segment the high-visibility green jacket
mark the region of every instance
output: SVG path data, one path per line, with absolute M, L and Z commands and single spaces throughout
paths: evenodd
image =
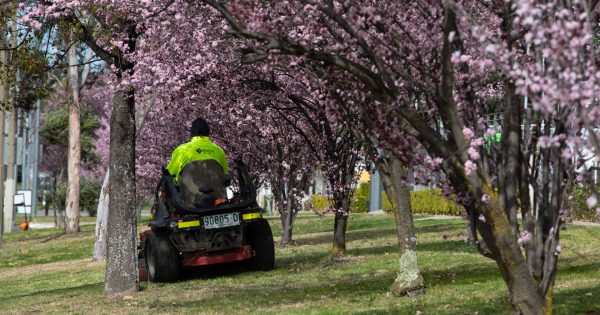
M 228 166 L 226 156 L 222 148 L 212 142 L 208 136 L 196 136 L 191 139 L 191 141 L 180 145 L 173 151 L 171 159 L 167 167 L 168 171 L 173 177 L 176 183 L 177 182 L 179 174 L 185 165 L 190 162 L 198 160 L 207 160 L 211 159 L 217 161 L 221 166 L 225 174 L 228 174 Z

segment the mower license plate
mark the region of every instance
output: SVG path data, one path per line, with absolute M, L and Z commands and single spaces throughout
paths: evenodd
M 240 217 L 239 213 L 228 213 L 224 214 L 221 214 L 209 216 L 202 217 L 204 228 L 207 229 L 211 229 L 227 227 L 234 226 L 238 226 L 240 223 Z

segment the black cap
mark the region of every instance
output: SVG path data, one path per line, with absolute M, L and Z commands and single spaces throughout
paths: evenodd
M 192 127 L 188 130 L 191 132 L 191 136 L 209 136 L 210 132 L 210 127 L 207 121 L 202 118 L 196 118 L 192 123 Z

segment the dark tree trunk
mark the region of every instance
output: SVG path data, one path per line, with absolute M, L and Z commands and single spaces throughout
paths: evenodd
M 280 244 L 282 246 L 293 245 L 293 232 L 292 234 L 293 229 L 294 215 L 293 206 L 288 199 L 288 203 L 282 207 L 285 207 L 285 211 L 281 213 L 282 230 L 282 234 Z
M 333 201 L 335 208 L 334 229 L 333 244 L 331 252 L 332 256 L 332 261 L 347 254 L 346 247 L 346 233 L 349 214 L 350 200 L 353 192 L 352 183 L 354 179 L 355 168 L 357 159 L 357 155 L 351 149 L 349 155 L 344 157 L 338 157 L 331 160 L 340 161 L 343 165 L 342 171 L 330 173 L 329 183 L 333 187 L 342 184 L 343 188 L 333 192 Z M 342 162 L 346 160 L 346 164 Z
M 281 246 L 293 245 L 293 225 L 296 212 L 295 211 L 293 196 L 286 192 L 283 184 L 276 184 L 278 188 L 274 188 L 273 191 L 279 213 L 280 213 L 280 218 L 282 225 L 282 233 L 280 243 Z M 281 183 L 278 181 L 273 181 L 276 183 Z
M 334 193 L 333 196 L 335 208 L 334 229 L 333 244 L 331 252 L 331 259 L 334 260 L 347 254 L 346 247 L 346 233 L 349 214 L 349 207 L 352 188 L 348 183 L 347 186 L 348 188 Z M 349 178 L 353 178 L 351 173 Z
M 106 259 L 106 244 L 107 226 L 109 207 L 109 175 L 110 173 L 107 169 L 98 200 L 96 216 L 95 240 L 93 254 L 93 260 L 102 260 Z M 137 139 L 149 112 L 151 111 L 156 101 L 156 97 L 152 95 L 150 101 L 143 103 L 142 107 L 138 112 L 136 118 L 136 139 Z
M 408 175 L 407 169 L 401 163 L 401 161 L 394 157 L 388 158 L 379 158 L 376 166 L 382 178 L 384 189 L 395 210 L 394 212 L 397 231 L 399 250 L 399 270 L 396 278 L 391 288 L 392 293 L 398 296 L 409 295 L 422 292 L 424 288 L 424 281 L 419 269 L 416 252 L 416 237 L 411 207 L 410 190 L 406 183 Z
M 334 259 L 339 258 L 346 255 L 346 237 L 345 239 L 347 226 L 348 213 L 341 213 L 336 211 L 334 222 L 334 233 L 332 251 L 331 250 L 332 257 L 330 258 Z
M 121 296 L 135 293 L 138 289 L 138 270 L 136 252 L 136 228 L 137 220 L 135 174 L 135 111 L 133 91 L 126 92 L 120 91 L 114 95 L 111 120 L 110 143 L 110 159 L 109 170 L 111 174 L 119 174 L 110 177 L 110 187 L 114 187 L 113 191 L 119 193 L 111 193 L 109 197 L 109 203 L 111 207 L 108 218 L 107 248 L 107 259 L 105 281 L 105 293 Z

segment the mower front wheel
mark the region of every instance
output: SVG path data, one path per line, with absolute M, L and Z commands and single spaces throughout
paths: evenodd
M 267 220 L 261 218 L 258 220 L 247 225 L 245 233 L 246 241 L 251 247 L 255 254 L 255 256 L 250 259 L 249 264 L 252 269 L 264 271 L 272 270 L 274 268 L 275 256 L 275 252 L 272 232 L 269 224 Z
M 146 237 L 145 252 L 145 258 L 148 274 L 148 279 L 152 282 L 172 282 L 177 281 L 181 267 L 180 256 L 177 250 L 171 242 L 166 234 L 151 233 Z

